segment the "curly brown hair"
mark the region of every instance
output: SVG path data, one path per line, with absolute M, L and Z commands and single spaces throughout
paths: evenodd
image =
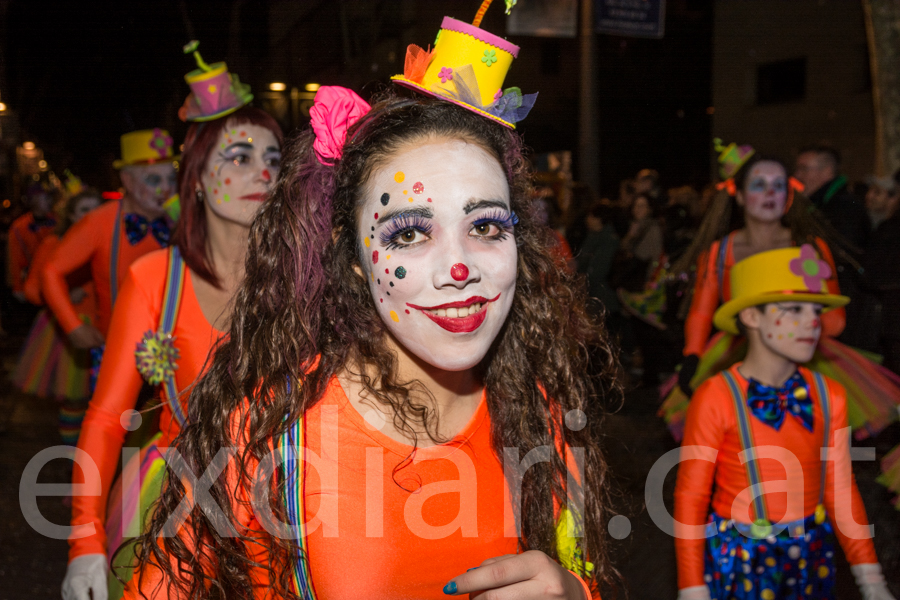
M 341 159 L 332 166 L 320 164 L 313 149 L 314 134 L 305 130 L 287 146 L 283 166 L 269 202 L 261 209 L 251 228 L 245 280 L 237 294 L 229 338 L 217 349 L 210 368 L 190 395 L 189 422 L 175 444 L 198 477 L 223 447 L 242 446 L 233 478 L 220 477 L 208 491 L 225 514 L 225 526 L 195 506 L 179 538 L 162 536 L 165 524 L 186 495 L 186 488 L 171 470 L 151 523 L 139 542 L 139 560 L 160 566 L 170 587 L 185 597 L 252 597 L 251 568 L 266 570 L 275 597 L 296 598 L 291 580 L 297 550 L 296 541 L 238 531 L 237 538 L 223 534 L 238 527 L 234 509 L 238 495 L 235 485 L 250 489 L 254 465 L 271 451 L 273 441 L 322 398 L 328 381 L 364 357 L 362 380 L 368 396 L 391 408 L 397 427 L 414 435 L 416 425 L 436 440 L 434 412 L 412 401 L 410 383 L 399 380 L 397 359 L 384 342 L 387 330 L 378 313 L 365 279 L 358 273 L 361 252 L 356 224 L 365 184 L 375 169 L 403 147 L 436 138 L 459 139 L 479 145 L 499 161 L 509 181 L 511 208 L 521 217 L 514 230 L 518 251 L 516 294 L 507 321 L 479 368 L 485 385 L 494 451 L 502 461 L 504 448 L 518 448 L 522 455 L 540 446 L 584 448 L 584 474 L 579 490 L 566 489 L 567 462 L 557 451 L 552 461 L 529 468 L 521 485 L 520 546 L 523 550 L 540 550 L 557 559 L 553 500 L 565 505 L 567 497 L 583 496 L 583 549 L 594 566 L 591 585 L 607 590 L 616 584 L 619 576 L 608 558 L 606 528 L 610 481 L 600 443 L 604 400 L 621 396 L 616 359 L 606 331 L 586 313 L 584 292 L 548 252 L 549 237 L 530 217 L 530 174 L 519 135 L 451 103 L 386 94 L 350 129 Z M 277 477 L 267 504 L 278 520 L 287 521 L 284 478 Z M 577 431 L 563 425 L 563 416 L 574 410 L 584 411 L 587 425 Z M 378 373 L 375 381 L 364 373 Z

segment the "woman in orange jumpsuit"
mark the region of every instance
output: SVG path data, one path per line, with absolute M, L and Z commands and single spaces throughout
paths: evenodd
M 673 267 L 673 272 L 686 272 L 697 255 L 695 289 L 685 328 L 684 360 L 679 375 L 661 389 L 665 399 L 660 411 L 677 441 L 681 439 L 685 414 L 692 391 L 708 377 L 738 361 L 746 350 L 745 339 L 721 333 L 711 338 L 713 313 L 720 304 L 730 299 L 730 270 L 735 263 L 757 252 L 806 243 L 811 244 L 830 266 L 829 291 L 839 293 L 835 264 L 820 221 L 812 214 L 808 200 L 799 191 L 800 184 L 788 178 L 786 169 L 780 162 L 761 157 L 745 146 L 746 160 L 738 164 L 723 162 L 723 175 L 734 175 L 724 182 L 691 247 Z M 877 432 L 897 418 L 896 404 L 900 403 L 900 378 L 864 356 L 834 339 L 844 329 L 845 317 L 843 308 L 828 312 L 823 319 L 823 335 L 816 354 L 807 367 L 825 374 L 841 383 L 847 389 L 849 422 L 859 438 Z M 733 202 L 741 209 L 743 227 L 732 231 L 729 226 Z M 771 185 L 766 187 L 763 181 L 770 170 Z
M 90 394 L 88 383 L 90 356 L 85 350 L 72 347 L 50 312 L 44 309 L 38 314 L 24 347 L 13 377 L 13 383 L 23 392 L 55 400 L 60 403 L 59 416 L 59 432 L 65 444 L 74 446 L 78 439 L 81 424 Z M 27 300 L 38 307 L 44 304 L 40 281 L 40 273 L 59 243 L 60 238 L 71 226 L 101 204 L 100 195 L 94 190 L 86 189 L 69 197 L 65 206 L 65 213 L 55 232 L 45 237 L 35 252 L 23 290 Z M 70 283 L 72 300 L 78 314 L 85 323 L 96 320 L 96 304 L 88 273 L 75 274 Z
M 67 600 L 86 600 L 90 589 L 94 599 L 107 593 L 107 564 L 118 566 L 109 577 L 110 598 L 121 594 L 120 578 L 129 578 L 132 553 L 130 544 L 114 555 L 124 539 L 139 535 L 143 515 L 158 493 L 164 466 L 159 449 L 168 447 L 186 421 L 188 394 L 205 365 L 210 351 L 228 328 L 231 300 L 242 279 L 249 227 L 280 168 L 282 133 L 274 119 L 262 111 L 245 105 L 253 96 L 238 93 L 197 114 L 187 112 L 187 118 L 196 120 L 188 130 L 179 180 L 181 215 L 169 249 L 150 253 L 133 264 L 119 292 L 109 330 L 104 359 L 84 424 L 80 447 L 98 467 L 100 496 L 77 496 L 73 502 L 72 526 L 93 525 L 93 535 L 70 538 L 70 561 L 62 596 Z M 113 485 L 125 435 L 132 426 L 136 401 L 144 380 L 158 388 L 160 398 L 159 433 L 122 472 L 135 469 L 136 478 Z M 84 471 L 76 465 L 75 481 L 84 480 Z M 197 107 L 193 93 L 185 104 Z
M 513 131 L 458 103 L 389 95 L 372 107 L 345 88 L 321 87 L 311 110 L 313 132 L 304 132 L 289 150 L 272 198 L 253 224 L 245 283 L 237 295 L 231 332 L 191 396 L 192 423 L 180 434 L 176 447 L 198 471 L 224 469 L 207 493 L 223 511 L 217 517 L 195 507 L 175 537 L 160 537 L 173 508 L 198 488 L 172 471 L 150 528 L 142 538 L 141 570 L 130 582 L 125 598 L 189 598 L 213 592 L 228 598 L 440 598 L 489 590 L 519 598 L 586 599 L 614 580 L 605 547 L 605 465 L 599 443 L 598 385 L 618 389 L 607 333 L 587 316 L 583 294 L 544 244 L 544 231 L 531 219 L 529 181 L 520 139 Z M 436 53 L 458 32 L 487 37 L 480 29 L 446 18 Z M 517 467 L 534 448 L 543 456 L 518 486 Z M 609 361 L 601 375 L 587 376 L 592 350 Z M 219 447 L 237 447 L 232 459 L 212 465 Z M 297 450 L 314 468 L 297 470 Z M 456 64 L 460 57 L 444 56 L 432 64 Z M 494 57 L 499 48 L 478 49 L 477 56 Z M 348 555 L 359 553 L 366 558 L 349 567 Z M 578 470 L 571 450 L 576 448 L 585 468 Z

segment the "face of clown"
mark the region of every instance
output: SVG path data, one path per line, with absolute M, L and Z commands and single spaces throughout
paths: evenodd
M 744 208 L 745 218 L 767 223 L 779 220 L 784 215 L 787 199 L 787 175 L 783 167 L 775 161 L 760 161 L 753 166 L 747 176 L 743 190 L 739 190 L 737 196 L 737 203 Z
M 157 164 L 128 166 L 121 171 L 121 177 L 129 198 L 134 202 L 136 210 L 144 216 L 151 219 L 161 217 L 164 213 L 163 203 L 177 192 L 177 176 L 174 165 L 170 162 Z
M 72 209 L 71 216 L 72 223 L 76 223 L 82 219 L 87 214 L 99 206 L 100 202 L 99 198 L 91 196 L 85 196 L 78 200 Z
M 36 217 L 41 218 L 46 217 L 51 213 L 53 202 L 53 198 L 48 192 L 40 191 L 29 198 L 31 212 Z
M 217 217 L 240 225 L 249 226 L 255 216 L 280 170 L 281 158 L 280 146 L 274 133 L 267 128 L 249 123 L 237 123 L 229 122 L 220 134 L 207 160 L 201 179 L 208 211 Z
M 761 344 L 775 354 L 796 363 L 806 363 L 813 357 L 821 332 L 821 321 L 822 305 L 808 302 L 779 302 L 742 310 L 740 318 L 748 328 L 758 330 Z
M 507 318 L 515 291 L 518 258 L 513 229 L 516 218 L 511 211 L 508 183 L 500 163 L 481 147 L 455 139 L 440 138 L 403 150 L 388 159 L 382 167 L 374 171 L 368 183 L 357 222 L 362 263 L 374 302 L 394 341 L 427 364 L 449 372 L 473 368 L 483 359 Z

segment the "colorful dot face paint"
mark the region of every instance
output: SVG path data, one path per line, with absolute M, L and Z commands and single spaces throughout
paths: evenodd
M 281 155 L 280 146 L 274 133 L 265 127 L 248 123 L 242 123 L 239 137 L 237 127 L 221 132 L 216 145 L 209 155 L 201 180 L 208 203 L 217 218 L 248 227 L 266 198 L 274 176 L 280 169 Z
M 821 333 L 821 321 L 819 315 L 822 309 L 821 305 L 808 302 L 783 301 L 768 304 L 765 312 L 759 316 L 759 331 L 764 345 L 774 353 L 796 363 L 802 364 L 809 361 L 812 357 Z
M 783 167 L 776 162 L 763 160 L 753 166 L 747 176 L 744 188 L 739 194 L 738 201 L 743 206 L 745 217 L 761 222 L 768 223 L 779 220 L 783 215 L 787 200 L 787 175 Z
M 450 274 L 453 279 L 457 281 L 463 281 L 468 278 L 469 274 L 469 268 L 464 264 L 459 263 L 453 265 L 450 270 Z
M 363 195 L 362 215 L 369 215 L 357 224 L 359 236 L 368 239 L 371 226 L 375 227 L 370 250 L 379 252 L 379 260 L 399 261 L 382 273 L 369 261 L 364 268 L 370 272 L 370 291 L 380 316 L 392 334 L 389 344 L 399 344 L 420 359 L 440 369 L 457 371 L 471 368 L 483 359 L 506 320 L 515 292 L 517 257 L 514 227 L 505 172 L 497 160 L 479 147 L 456 140 L 445 139 L 415 146 L 391 156 L 371 176 Z M 461 281 L 450 276 L 453 265 L 465 265 L 468 274 Z M 391 203 L 390 198 L 402 193 L 400 202 Z M 423 195 L 427 188 L 432 197 Z
M 372 253 L 372 260 L 373 264 L 377 264 L 379 256 L 379 254 L 377 250 L 374 250 Z

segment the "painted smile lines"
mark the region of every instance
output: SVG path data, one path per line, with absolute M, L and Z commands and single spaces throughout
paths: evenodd
M 408 303 L 409 307 L 420 311 L 442 328 L 453 333 L 466 333 L 474 331 L 483 323 L 486 317 L 488 303 L 496 301 L 501 296 L 499 294 L 490 300 L 480 296 L 474 296 L 466 300 L 453 302 L 431 307 L 424 307 Z

